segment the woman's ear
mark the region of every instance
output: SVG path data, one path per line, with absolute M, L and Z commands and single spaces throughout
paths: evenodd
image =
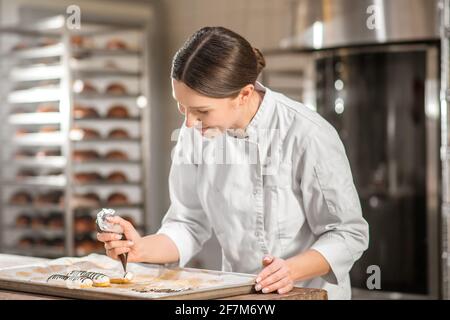
M 239 105 L 243 105 L 247 104 L 254 90 L 254 85 L 250 84 L 249 84 L 242 88 L 241 90 L 238 97 L 239 103 Z

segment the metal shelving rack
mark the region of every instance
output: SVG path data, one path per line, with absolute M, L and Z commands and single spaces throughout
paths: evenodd
M 440 92 L 441 114 L 441 149 L 442 171 L 442 265 L 442 295 L 444 299 L 450 299 L 450 279 L 449 281 L 450 269 L 449 249 L 450 241 L 450 166 L 449 168 L 450 160 L 450 133 L 448 129 L 449 116 L 448 111 L 448 105 L 450 102 L 450 0 L 442 0 L 440 4 L 441 14 L 441 88 Z
M 149 136 L 150 110 L 147 102 L 149 99 L 148 52 L 149 25 L 145 23 L 106 22 L 82 21 L 81 30 L 68 30 L 64 16 L 56 16 L 25 27 L 21 26 L 1 27 L 0 32 L 25 37 L 43 37 L 56 39 L 56 43 L 47 46 L 30 48 L 4 53 L 1 58 L 16 62 L 29 62 L 35 59 L 55 59 L 60 61 L 22 67 L 14 67 L 6 72 L 11 84 L 32 84 L 39 81 L 55 81 L 55 86 L 10 91 L 2 109 L 7 110 L 17 106 L 25 108 L 37 106 L 41 103 L 56 103 L 59 107 L 59 112 L 38 113 L 32 112 L 3 115 L 3 119 L 11 128 L 35 128 L 41 126 L 59 126 L 59 131 L 52 133 L 32 133 L 17 137 L 7 135 L 5 142 L 10 144 L 9 156 L 2 155 L 2 173 L 0 217 L 0 252 L 19 253 L 38 256 L 52 257 L 82 255 L 86 253 L 76 251 L 74 225 L 75 213 L 80 210 L 88 212 L 93 219 L 98 210 L 103 207 L 115 208 L 119 214 L 127 210 L 133 210 L 137 229 L 145 232 L 148 209 L 147 201 L 149 153 Z M 134 79 L 136 92 L 122 95 L 112 95 L 107 93 L 85 94 L 74 92 L 74 82 L 89 79 L 104 79 L 109 77 Z M 94 37 L 103 36 L 128 31 L 137 33 L 139 47 L 128 49 L 110 49 L 90 47 L 79 47 L 72 44 L 72 36 Z M 31 211 L 35 214 L 59 211 L 63 214 L 64 227 L 59 229 L 40 228 L 19 230 L 8 216 L 14 212 L 17 216 L 22 209 Z M 125 118 L 99 118 L 77 119 L 72 115 L 76 102 L 96 107 L 99 101 L 104 104 L 123 104 L 133 116 Z M 25 250 L 21 250 L 8 240 L 10 232 L 17 233 L 56 235 L 64 238 L 64 250 L 45 246 L 30 247 Z M 119 128 L 136 129 L 134 136 L 127 139 L 115 139 L 103 138 L 86 140 L 74 138 L 70 131 L 77 126 L 98 129 L 109 124 Z M 10 190 L 27 190 L 35 194 L 43 191 L 58 190 L 64 193 L 62 203 L 47 206 L 32 204 L 14 205 L 9 202 L 9 198 L 14 193 Z M 79 162 L 73 160 L 73 152 L 86 146 L 95 150 L 110 147 L 132 153 L 134 149 L 135 157 L 128 160 L 111 160 L 101 159 Z M 102 58 L 133 57 L 137 60 L 138 69 L 133 71 L 108 67 L 83 69 L 78 68 L 72 63 L 74 59 Z M 83 167 L 95 168 L 100 171 L 109 168 L 110 172 L 119 171 L 126 173 L 128 181 L 121 183 L 102 181 L 83 184 L 76 183 L 73 178 L 75 172 L 83 172 Z M 99 206 L 83 206 L 75 201 L 74 195 L 95 191 L 105 193 L 107 189 L 109 194 L 120 191 L 128 195 L 130 202 L 123 205 L 110 205 L 102 200 Z M 32 177 L 20 180 L 15 177 L 5 179 L 5 175 L 12 173 L 11 168 L 56 169 L 62 170 L 62 175 L 55 177 Z M 32 150 L 39 147 L 52 147 L 60 150 L 60 155 L 41 158 L 34 157 L 15 159 L 11 157 L 13 149 Z M 128 172 L 135 172 L 136 179 L 130 179 Z

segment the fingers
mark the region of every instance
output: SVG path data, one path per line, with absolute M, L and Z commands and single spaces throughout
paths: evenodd
M 284 287 L 277 290 L 278 294 L 285 294 L 289 292 L 294 288 L 293 284 L 288 284 L 288 285 Z
M 109 250 L 106 251 L 107 255 L 112 258 L 118 260 L 119 258 L 117 257 L 121 254 L 127 253 L 130 252 L 131 249 L 128 247 L 119 247 L 121 248 L 116 248 Z
M 289 278 L 282 278 L 280 280 L 270 284 L 262 288 L 262 293 L 270 293 L 282 289 L 284 290 L 290 288 L 288 287 L 292 285 L 292 283 Z M 289 292 L 292 288 L 288 290 Z
M 260 281 L 255 287 L 256 291 L 267 287 L 287 277 L 289 277 L 289 272 L 287 268 L 283 267 L 279 269 L 279 270 Z
M 97 239 L 102 242 L 106 242 L 118 240 L 122 239 L 123 236 L 121 234 L 109 233 L 97 233 Z
M 139 235 L 136 230 L 130 222 L 124 219 L 119 216 L 112 216 L 114 217 L 109 217 L 108 216 L 107 221 L 113 223 L 118 224 L 123 228 L 124 232 L 125 235 L 127 239 L 133 239 L 137 237 L 139 237 Z
M 262 270 L 258 275 L 256 279 L 257 284 L 258 283 L 272 274 L 279 270 L 282 266 L 282 260 L 280 259 L 273 259 L 272 263 L 271 263 Z M 264 259 L 263 262 L 264 264 Z
M 265 256 L 263 259 L 263 266 L 267 266 L 273 262 L 274 258 L 273 256 L 267 255 L 269 256 Z
M 111 241 L 105 242 L 105 246 L 104 244 L 106 250 L 110 250 L 112 249 L 126 247 L 130 247 L 134 245 L 133 241 L 123 240 L 121 241 Z

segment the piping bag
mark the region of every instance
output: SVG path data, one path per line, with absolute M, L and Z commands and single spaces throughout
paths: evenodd
M 116 215 L 115 210 L 111 209 L 104 208 L 99 212 L 97 214 L 96 222 L 97 232 L 109 232 L 123 235 L 122 236 L 122 240 L 126 240 L 123 228 L 118 224 L 111 223 L 106 220 L 108 217 L 112 217 Z M 124 273 L 126 273 L 128 253 L 118 255 L 121 261 L 123 267 Z

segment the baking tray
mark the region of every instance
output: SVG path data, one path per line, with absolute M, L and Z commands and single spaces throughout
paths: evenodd
M 171 267 L 151 264 L 129 263 L 127 269 L 135 274 L 135 278 L 131 284 L 113 284 L 109 287 L 96 287 L 81 289 L 73 289 L 63 286 L 49 285 L 46 280 L 51 274 L 60 273 L 66 273 L 72 270 L 82 270 L 102 272 L 108 275 L 115 275 L 123 272 L 120 262 L 98 254 L 92 254 L 81 258 L 62 258 L 41 263 L 17 267 L 12 267 L 0 269 L 0 289 L 24 292 L 79 299 L 126 299 L 146 300 L 177 299 L 215 299 L 253 293 L 255 276 L 251 274 L 233 273 L 200 269 Z M 154 292 L 155 287 L 158 290 L 182 290 L 177 292 Z

